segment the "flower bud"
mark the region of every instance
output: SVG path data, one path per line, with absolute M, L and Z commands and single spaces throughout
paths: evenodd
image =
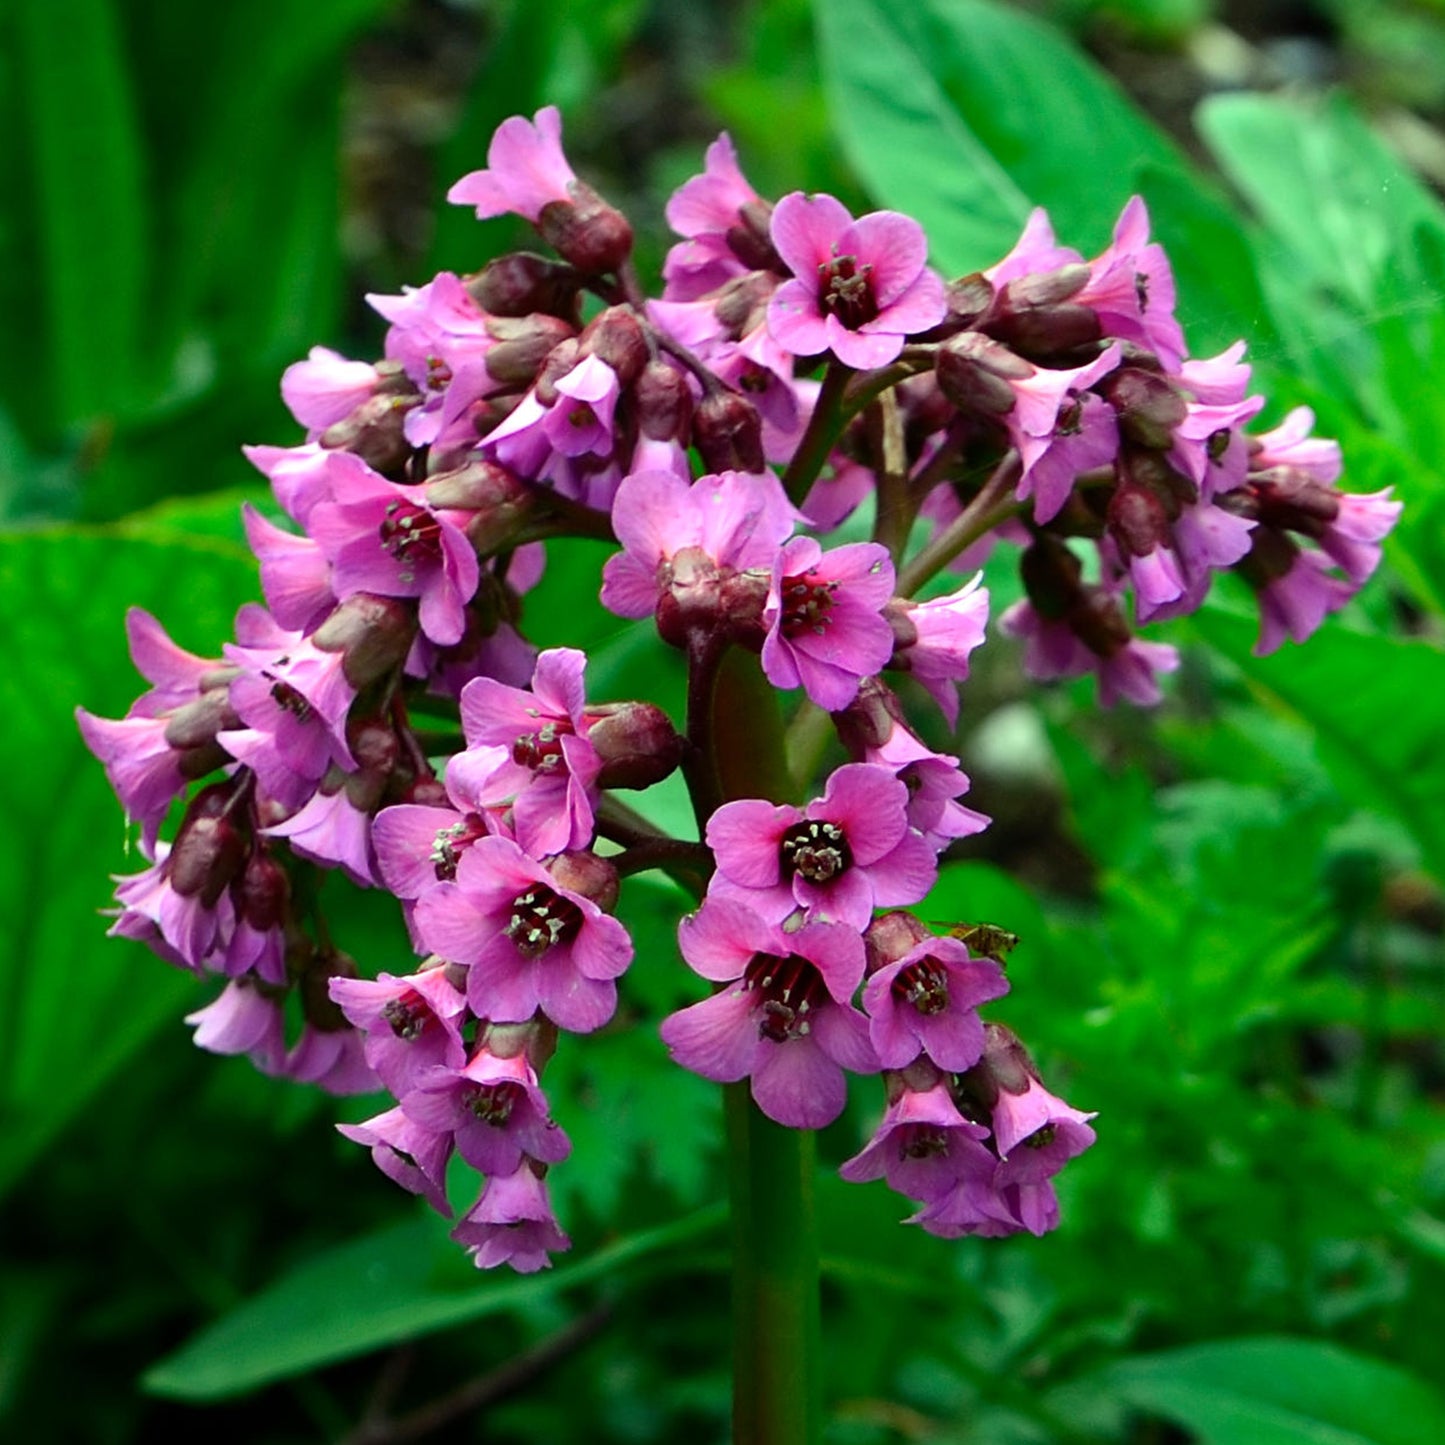
M 685 442 L 688 436 L 693 410 L 692 391 L 684 374 L 667 361 L 658 358 L 649 361 L 640 374 L 633 391 L 633 397 L 641 433 L 649 439 Z
M 650 702 L 636 701 L 590 707 L 584 717 L 589 725 L 586 736 L 603 762 L 596 784 L 603 788 L 645 789 L 669 776 L 681 762 L 684 742 L 663 710 Z
M 582 334 L 579 356 L 594 355 L 609 365 L 616 374 L 620 386 L 625 388 L 637 380 L 648 360 L 647 342 L 637 317 L 629 307 L 613 306 L 603 311 L 589 323 Z
M 540 211 L 536 225 L 541 237 L 584 275 L 592 276 L 617 270 L 630 256 L 634 232 L 625 217 L 584 183 L 574 180 L 567 186 L 571 199 L 548 202 Z
M 413 609 L 403 601 L 359 592 L 338 605 L 311 637 L 319 650 L 343 653 L 343 671 L 347 681 L 358 691 L 403 663 L 415 636 L 417 624 Z
M 1184 396 L 1162 376 L 1134 367 L 1122 367 L 1109 374 L 1101 390 L 1116 411 L 1121 434 L 1141 446 L 1166 451 L 1173 443 L 1174 429 L 1187 417 L 1188 409 Z
M 725 231 L 724 238 L 729 248 L 741 263 L 752 270 L 767 271 L 784 276 L 790 273 L 772 243 L 770 228 L 773 206 L 759 197 L 746 202 L 738 209 L 736 222 Z
M 1001 304 L 1009 311 L 1016 312 L 1031 308 L 1056 306 L 1070 299 L 1080 291 L 1090 278 L 1091 268 L 1087 263 L 1078 262 L 1065 265 L 1052 271 L 1026 274 L 1007 283 L 1001 293 Z
M 547 869 L 560 887 L 588 899 L 605 912 L 611 912 L 615 908 L 620 890 L 619 878 L 614 865 L 591 851 L 578 850 L 561 853 L 547 863 Z
M 1024 553 L 1019 566 L 1029 600 L 1042 617 L 1057 620 L 1066 616 L 1079 600 L 1081 567 L 1079 561 L 1064 543 L 1046 534 L 1040 534 Z
M 1037 370 L 1002 344 L 976 331 L 965 331 L 949 339 L 936 354 L 936 373 L 939 386 L 945 396 L 962 411 L 1002 416 L 1013 410 L 1017 400 L 1011 382 L 1027 380 Z
M 761 418 L 753 404 L 735 392 L 721 390 L 704 397 L 697 407 L 693 422 L 693 438 L 707 472 L 715 473 L 730 470 L 759 473 L 765 469 Z
M 1127 554 L 1139 557 L 1146 556 L 1171 542 L 1171 514 L 1164 501 L 1154 489 L 1125 480 L 1114 491 L 1109 503 L 1107 521 L 1111 533 Z
M 449 472 L 434 475 L 426 485 L 427 502 L 432 508 L 451 509 L 472 513 L 465 523 L 466 536 L 480 556 L 492 555 L 512 543 L 538 505 L 538 493 L 505 467 L 473 455 L 465 464 Z
M 882 747 L 892 735 L 896 726 L 902 719 L 895 695 L 889 687 L 876 676 L 861 679 L 857 696 L 844 710 L 831 714 L 840 742 L 854 758 L 861 758 L 867 749 Z
M 182 821 L 166 864 L 171 887 L 181 896 L 197 896 L 203 907 L 212 908 L 243 866 L 248 849 L 247 840 L 226 811 L 235 795 L 237 784 L 227 781 L 205 789 L 192 800 Z
M 975 272 L 947 283 L 946 291 L 948 315 L 945 325 L 971 325 L 987 312 L 994 301 L 995 293 L 993 286 L 981 272 Z
M 1032 307 L 1015 312 L 1002 311 L 988 317 L 984 323 L 989 334 L 1005 342 L 1019 352 L 1027 356 L 1050 357 L 1071 352 L 1101 339 L 1102 327 L 1096 314 L 1090 307 L 1069 303 L 1053 306 Z
M 384 475 L 395 475 L 402 471 L 411 457 L 413 450 L 404 433 L 405 415 L 420 400 L 415 392 L 402 395 L 376 394 L 363 403 L 347 417 L 326 429 L 321 435 L 320 442 L 324 448 L 350 451 L 357 455 L 374 470 Z
M 574 328 L 566 321 L 551 315 L 536 313 L 520 318 L 499 317 L 488 320 L 487 330 L 494 343 L 485 354 L 484 365 L 491 379 L 506 385 L 523 387 L 531 385 L 545 362 L 557 346 L 574 335 Z
M 867 958 L 867 971 L 870 975 L 903 958 L 921 943 L 935 936 L 918 918 L 904 910 L 893 910 L 876 916 L 864 935 Z
M 555 406 L 559 394 L 556 389 L 556 383 L 568 374 L 577 364 L 580 359 L 580 341 L 574 337 L 568 337 L 556 345 L 546 358 L 536 379 L 535 386 L 537 400 L 544 406 Z
M 228 693 L 222 689 L 214 689 L 203 693 L 193 701 L 175 710 L 168 719 L 164 734 L 165 742 L 172 748 L 183 751 L 202 747 L 213 742 L 217 731 L 226 728 L 238 728 L 244 725 L 230 706 Z
M 252 854 L 236 887 L 234 895 L 238 914 L 255 929 L 262 930 L 274 928 L 284 921 L 290 894 L 290 883 L 285 871 L 269 854 L 258 850 Z
M 525 317 L 537 311 L 574 322 L 581 279 L 571 266 L 531 252 L 513 252 L 494 259 L 464 282 L 466 290 L 482 310 L 495 317 Z

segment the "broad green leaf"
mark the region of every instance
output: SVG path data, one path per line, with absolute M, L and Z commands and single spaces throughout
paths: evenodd
M 819 0 L 815 8 L 832 119 L 850 158 L 876 200 L 918 217 L 929 234 L 935 261 L 952 271 L 982 268 L 997 260 L 1013 245 L 1032 206 L 1047 207 L 1061 241 L 1088 254 L 1103 247 L 1129 195 L 1142 192 L 1150 206 L 1155 230 L 1169 249 L 1181 287 L 1181 314 L 1197 350 L 1210 352 L 1243 335 L 1265 343 L 1274 337 L 1250 255 L 1237 221 L 1166 136 L 1123 95 L 1116 83 L 1051 27 L 1018 9 L 982 0 L 928 0 L 901 8 L 874 0 Z
M 1167 1418 L 1193 1432 L 1202 1445 L 1437 1445 L 1445 1436 L 1445 1402 L 1434 1389 L 1401 1369 L 1328 1343 L 1282 1336 L 1217 1342 L 1124 1360 L 1103 1373 L 1102 1379 L 1138 1409 Z
M 1398 639 L 1353 632 L 1336 621 L 1325 627 L 1302 648 L 1288 646 L 1266 658 L 1253 657 L 1254 623 L 1211 607 L 1197 614 L 1193 624 L 1202 636 L 1237 666 L 1249 688 L 1264 705 L 1295 715 L 1313 729 L 1336 778 L 1360 804 L 1373 805 L 1400 819 L 1420 846 L 1426 868 L 1438 879 L 1445 879 L 1445 819 L 1440 802 L 1445 796 L 1445 756 L 1440 751 L 1438 698 L 1445 697 L 1445 652 L 1424 638 Z
M 46 0 L 18 0 L 15 16 L 26 117 L 17 141 L 32 148 L 35 194 L 20 206 L 34 212 L 42 240 L 41 276 L 50 340 L 46 365 L 59 423 L 84 421 L 122 409 L 134 386 L 147 267 L 146 180 L 127 63 L 113 0 L 80 0 L 60 6 Z
M 134 944 L 103 937 L 112 887 L 107 874 L 138 871 L 146 862 L 129 847 L 121 813 L 98 763 L 83 746 L 72 714 L 77 703 L 102 716 L 119 717 L 146 685 L 130 668 L 122 622 L 128 605 L 141 605 L 161 616 L 182 644 L 205 654 L 217 654 L 236 607 L 256 592 L 255 568 L 239 547 L 215 538 L 147 538 L 140 520 L 127 527 L 0 535 L 0 607 L 9 621 L 10 662 L 0 675 L 0 703 L 15 764 L 5 790 L 11 852 L 0 875 L 0 928 L 8 942 L 0 957 L 0 1120 L 0 1190 L 10 1185 L 31 1160 L 163 1026 L 180 1030 L 180 1015 L 199 1000 L 194 981 Z
M 586 1283 L 613 1278 L 679 1245 L 689 1245 L 719 1228 L 726 1216 L 725 1205 L 712 1205 L 682 1219 L 619 1239 L 586 1257 L 531 1276 L 479 1273 L 446 1237 L 446 1223 L 430 1216 L 346 1244 L 308 1263 L 209 1326 L 149 1371 L 143 1382 L 152 1393 L 190 1400 L 216 1399 L 453 1326 L 533 1304 Z

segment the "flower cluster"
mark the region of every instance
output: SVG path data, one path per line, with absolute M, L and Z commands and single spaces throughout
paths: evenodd
M 1168 263 L 1136 198 L 1094 260 L 1060 246 L 1040 211 L 1010 254 L 987 271 L 948 282 L 929 267 L 923 228 L 892 211 L 854 217 L 830 195 L 758 196 L 724 135 L 666 209 L 675 233 L 660 297 L 644 296 L 631 265 L 632 226 L 567 163 L 555 108 L 501 125 L 482 169 L 452 187 L 452 202 L 526 218 L 556 255 L 519 252 L 371 303 L 388 325 L 382 361 L 354 361 L 318 347 L 281 378 L 304 442 L 247 449 L 276 505 L 244 514 L 266 604 L 245 606 L 218 658 L 184 652 L 143 612 L 128 619 L 133 659 L 151 686 L 119 721 L 78 713 L 150 866 L 118 883 L 114 934 L 143 940 L 170 963 L 226 981 L 218 999 L 192 1016 L 199 1045 L 338 1092 L 387 1091 L 390 1106 L 343 1133 L 370 1148 L 382 1172 L 451 1216 L 447 1166 L 456 1155 L 484 1180 L 453 1232 L 480 1264 L 536 1270 L 567 1243 L 547 1200 L 546 1175 L 571 1149 L 541 1085 L 553 1051 L 612 1022 L 634 945 L 614 911 L 631 874 L 662 867 L 695 892 L 699 907 L 678 924 L 681 958 L 715 990 L 661 1023 L 675 1062 L 713 1081 L 747 1084 L 759 1110 L 782 1125 L 815 1130 L 841 1115 L 848 1073 L 882 1074 L 887 1112 L 844 1178 L 883 1179 L 919 1205 L 910 1220 L 939 1235 L 1041 1233 L 1058 1222 L 1052 1175 L 1094 1141 L 1089 1118 L 1048 1093 L 1018 1039 L 977 1012 L 1009 991 L 995 929 L 938 935 L 906 910 L 928 896 L 951 844 L 986 827 L 956 756 L 930 748 L 907 709 L 925 693 L 954 726 L 972 652 L 984 641 L 990 597 L 977 575 L 935 585 L 1000 544 L 1017 546 L 1024 596 L 999 619 L 1036 679 L 1096 674 L 1101 702 L 1154 703 L 1176 652 L 1134 629 L 1197 608 L 1219 570 L 1239 573 L 1259 595 L 1262 651 L 1307 636 L 1373 572 L 1398 503 L 1339 491 L 1340 456 L 1301 409 L 1259 435 L 1242 343 L 1209 360 L 1187 356 Z M 602 606 L 686 655 L 688 712 L 676 722 L 651 700 L 589 700 L 580 650 L 535 648 L 524 635 L 524 596 L 542 580 L 545 552 L 581 535 L 615 545 L 598 578 Z M 418 959 L 369 977 L 332 943 L 317 890 L 327 871 L 397 898 Z M 780 792 L 781 750 L 725 699 L 722 677 L 738 661 L 795 704 L 795 732 L 828 722 L 845 761 Z M 615 795 L 650 788 L 682 769 L 699 835 L 672 837 Z

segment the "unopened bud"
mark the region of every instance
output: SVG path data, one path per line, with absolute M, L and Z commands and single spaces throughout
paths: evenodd
M 716 294 L 713 306 L 714 316 L 730 340 L 736 341 L 764 324 L 767 306 L 776 288 L 776 278 L 761 271 L 754 271 L 726 283 Z
M 639 427 L 644 436 L 654 440 L 685 442 L 689 432 L 693 409 L 693 395 L 686 377 L 673 365 L 659 358 L 648 361 L 634 387 L 633 396 Z
M 489 319 L 486 330 L 494 342 L 484 356 L 485 369 L 492 379 L 505 385 L 523 387 L 531 385 L 550 355 L 559 344 L 575 335 L 574 328 L 566 321 L 551 315 L 536 313 L 520 318 L 501 317 Z
M 573 181 L 567 186 L 572 199 L 548 202 L 542 209 L 537 220 L 538 232 L 561 256 L 585 275 L 592 276 L 615 271 L 628 259 L 632 249 L 633 231 L 625 217 L 583 182 Z
M 614 306 L 603 311 L 589 323 L 582 334 L 579 354 L 583 356 L 594 355 L 609 365 L 616 374 L 620 386 L 625 388 L 637 380 L 648 360 L 648 346 L 640 323 L 630 307 Z
M 343 671 L 347 681 L 358 691 L 383 676 L 404 661 L 416 633 L 417 622 L 413 611 L 404 601 L 368 593 L 358 593 L 339 604 L 311 637 L 313 642 L 320 650 L 343 653 Z
M 350 451 L 357 455 L 374 470 L 384 475 L 396 475 L 405 468 L 414 450 L 404 434 L 404 417 L 420 400 L 414 391 L 403 395 L 374 394 L 347 417 L 328 428 L 321 434 L 320 443 L 324 448 Z
M 1006 283 L 1001 293 L 1002 304 L 1010 311 L 1057 305 L 1069 300 L 1081 290 L 1090 278 L 1091 268 L 1086 262 L 1076 262 L 1048 272 L 1026 274 Z
M 1126 481 L 1116 488 L 1109 502 L 1107 521 L 1110 531 L 1125 552 L 1136 557 L 1144 557 L 1171 542 L 1171 517 L 1168 507 L 1155 490 Z
M 255 851 L 247 863 L 234 896 L 239 914 L 255 929 L 266 930 L 278 926 L 284 919 L 290 894 L 290 886 L 286 871 L 265 852 Z
M 220 688 L 203 693 L 191 702 L 184 705 L 170 715 L 163 735 L 167 744 L 178 751 L 202 747 L 213 742 L 218 731 L 225 728 L 237 728 L 244 725 L 230 706 L 228 693 Z
M 669 776 L 681 762 L 685 743 L 663 710 L 651 702 L 636 701 L 588 708 L 585 720 L 590 724 L 585 735 L 603 761 L 596 783 L 601 788 L 645 789 Z
M 730 470 L 759 474 L 765 467 L 761 418 L 755 406 L 737 393 L 721 390 L 704 397 L 697 407 L 693 422 L 693 438 L 707 472 L 715 473 Z
M 166 863 L 167 876 L 173 889 L 181 896 L 197 896 L 205 908 L 212 908 L 243 866 L 248 848 L 246 839 L 226 812 L 237 785 L 227 781 L 204 790 L 193 799 L 182 822 Z
M 464 523 L 466 535 L 479 555 L 486 556 L 501 550 L 512 543 L 538 504 L 538 492 L 501 465 L 472 455 L 471 459 L 455 470 L 434 476 L 426 485 L 427 504 L 434 508 L 463 511 L 471 514 Z
M 1185 397 L 1168 381 L 1160 375 L 1134 367 L 1122 367 L 1111 373 L 1101 390 L 1116 410 L 1121 434 L 1138 445 L 1165 451 L 1174 443 L 1174 429 L 1189 415 Z
M 513 252 L 494 259 L 479 272 L 465 279 L 466 290 L 482 310 L 495 317 L 524 317 L 536 312 L 543 312 L 568 320 L 574 320 L 581 278 L 571 266 L 531 252 Z
M 1062 541 L 1042 533 L 1024 553 L 1019 566 L 1029 601 L 1043 617 L 1055 620 L 1061 619 L 1076 606 L 1081 592 L 1080 584 L 1081 566 L 1078 559 Z
M 741 263 L 752 270 L 773 272 L 779 275 L 789 275 L 788 269 L 779 256 L 772 242 L 770 227 L 773 207 L 767 201 L 757 198 L 744 203 L 738 210 L 736 222 L 725 230 L 724 238 L 729 248 Z
M 971 324 L 988 311 L 994 300 L 995 293 L 992 285 L 981 272 L 976 272 L 947 283 L 946 291 L 949 319 L 952 323 L 966 325 Z
M 1116 598 L 1099 589 L 1081 593 L 1077 604 L 1069 613 L 1068 622 L 1075 635 L 1098 656 L 1106 659 L 1115 655 L 1129 645 L 1133 635 L 1121 606 Z
M 588 899 L 605 912 L 611 912 L 615 908 L 620 890 L 619 878 L 614 865 L 590 851 L 578 850 L 559 854 L 547 863 L 547 869 L 560 887 Z
M 855 699 L 843 710 L 833 713 L 832 718 L 840 741 L 852 757 L 861 758 L 866 750 L 882 747 L 892 735 L 902 716 L 892 689 L 875 676 L 862 679 Z
M 1097 314 L 1089 307 L 1071 303 L 1062 303 L 1054 306 L 1033 307 L 1015 312 L 1001 311 L 986 318 L 986 327 L 989 333 L 1027 356 L 1050 357 L 1069 353 L 1100 340 L 1103 333 Z
M 1013 410 L 1017 399 L 1012 383 L 1026 380 L 1034 375 L 1036 368 L 1013 353 L 1009 348 L 977 331 L 965 331 L 953 337 L 938 350 L 936 361 L 936 372 L 939 388 L 952 403 L 963 411 L 1002 416 Z
M 936 936 L 918 918 L 904 910 L 893 910 L 875 917 L 864 935 L 868 974 L 875 973 L 904 957 L 918 945 Z
M 558 344 L 546 358 L 536 379 L 535 390 L 537 399 L 542 405 L 550 407 L 556 403 L 559 394 L 556 389 L 556 383 L 570 373 L 580 360 L 580 342 L 574 337 L 569 337 Z

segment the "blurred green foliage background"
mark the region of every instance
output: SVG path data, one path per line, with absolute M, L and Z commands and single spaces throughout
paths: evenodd
M 73 706 L 119 716 L 137 691 L 120 628 L 128 604 L 153 609 L 186 647 L 214 651 L 257 581 L 238 536 L 237 501 L 262 490 L 238 445 L 295 438 L 276 380 L 314 342 L 374 356 L 382 328 L 360 297 L 476 265 L 523 236 L 441 203 L 504 116 L 559 102 L 574 166 L 639 223 L 641 271 L 654 275 L 666 245 L 661 204 L 724 125 L 759 190 L 819 189 L 919 216 L 950 274 L 987 264 L 1010 246 L 1031 204 L 1048 205 L 1064 243 L 1096 251 L 1127 196 L 1141 190 L 1178 272 L 1185 329 L 1198 355 L 1247 337 L 1271 423 L 1302 402 L 1343 442 L 1353 489 L 1396 486 L 1407 507 L 1379 578 L 1307 646 L 1257 661 L 1247 598 L 1227 593 L 1174 633 L 1187 664 L 1158 712 L 1098 715 L 1088 687 L 1026 691 L 1006 642 L 989 647 L 970 686 L 957 748 L 995 825 L 942 879 L 925 917 L 996 919 L 1022 934 L 1004 1017 L 1030 1041 L 1053 1088 L 1098 1113 L 1099 1145 L 1063 1177 L 1064 1227 L 1052 1238 L 944 1243 L 896 1226 L 902 1205 L 884 1192 L 821 1179 L 831 1442 L 1439 1443 L 1445 1436 L 1440 1367 L 1445 1336 L 1445 654 L 1445 7 L 1436 1 L 1210 4 L 1208 0 L 808 1 L 444 0 L 14 0 L 0 12 L 0 300 L 12 340 L 0 356 L 0 693 L 8 822 L 0 880 L 0 1435 L 39 1441 L 135 1442 L 198 1427 L 213 1441 L 399 1440 L 394 1422 L 456 1391 L 446 1440 L 718 1441 L 726 1436 L 727 1288 L 714 1091 L 670 1069 L 649 1022 L 691 995 L 661 919 L 674 900 L 629 886 L 635 1029 L 558 1055 L 559 1110 L 577 1150 L 556 1181 L 576 1249 L 541 1279 L 484 1278 L 330 1124 L 369 1113 L 196 1052 L 179 1018 L 206 1000 L 143 950 L 102 938 L 108 873 L 136 868 L 104 779 L 75 736 Z M 596 694 L 636 690 L 651 664 L 595 603 L 597 557 L 584 550 L 540 591 L 527 619 L 537 640 L 590 646 Z M 401 969 L 406 940 L 377 897 L 359 897 L 340 938 L 369 969 Z M 833 1164 L 856 1149 L 878 1108 L 865 1088 L 822 1144 Z M 1005 565 L 989 575 L 997 613 L 1017 592 Z

